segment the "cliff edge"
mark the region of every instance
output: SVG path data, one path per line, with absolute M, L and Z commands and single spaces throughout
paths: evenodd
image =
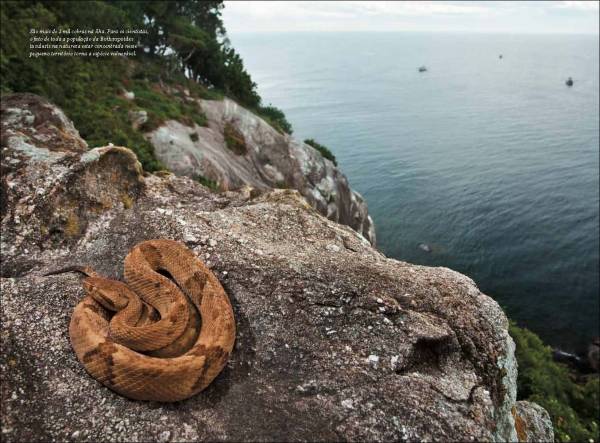
M 345 175 L 330 161 L 309 145 L 296 140 L 288 134 L 280 133 L 261 118 L 229 99 L 217 100 L 207 100 L 191 98 L 184 89 L 181 93 L 188 101 L 197 103 L 207 117 L 207 126 L 201 126 L 192 122 L 192 127 L 176 120 L 169 120 L 145 136 L 154 147 L 156 157 L 175 173 L 195 178 L 200 176 L 218 183 L 220 189 L 233 190 L 248 186 L 262 190 L 278 188 L 296 189 L 316 210 L 331 220 L 350 226 L 375 245 L 375 229 L 366 204 L 362 196 L 351 188 Z
M 544 409 L 515 403 L 517 371 L 513 343 L 507 331 L 507 319 L 497 303 L 479 291 L 472 279 L 448 269 L 417 266 L 384 257 L 354 230 L 323 217 L 295 190 L 214 193 L 190 178 L 166 174 L 145 174 L 131 150 L 110 146 L 89 150 L 59 109 L 32 95 L 3 96 L 1 165 L 2 265 L 2 352 L 0 360 L 2 379 L 2 437 L 4 441 L 58 440 L 161 441 L 201 440 L 268 441 L 314 440 L 489 441 L 552 441 L 551 428 L 539 425 Z M 84 293 L 77 275 L 42 276 L 46 271 L 70 264 L 88 265 L 108 277 L 121 278 L 124 255 L 138 242 L 153 238 L 168 238 L 182 241 L 207 263 L 224 286 L 232 302 L 237 325 L 236 345 L 227 366 L 207 390 L 188 400 L 172 404 L 137 402 L 121 397 L 93 380 L 78 362 L 69 344 L 68 327 L 71 312 Z

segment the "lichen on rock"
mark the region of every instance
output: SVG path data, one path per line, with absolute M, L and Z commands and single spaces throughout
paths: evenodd
M 2 146 L 15 146 L 22 145 L 33 146 L 50 151 L 59 151 L 84 152 L 87 148 L 87 144 L 79 135 L 73 124 L 60 109 L 44 99 L 34 94 L 18 93 L 20 94 L 8 94 L 2 97 L 1 108 L 2 134 Z
M 554 437 L 553 426 L 548 412 L 543 408 L 535 403 L 527 401 L 519 401 L 515 403 L 512 413 L 514 417 L 517 436 L 519 442 L 554 442 Z
M 256 192 L 252 189 L 214 193 L 190 178 L 167 174 L 143 174 L 135 157 L 127 148 L 108 146 L 85 153 L 65 152 L 42 158 L 2 145 L 2 352 L 0 359 L 2 378 L 2 441 L 61 440 L 99 440 L 108 441 L 187 440 L 277 441 L 306 440 L 496 441 L 517 440 L 513 419 L 514 357 L 504 313 L 492 299 L 481 293 L 471 279 L 446 268 L 423 267 L 387 258 L 353 229 L 323 217 L 297 189 Z M 232 300 L 237 329 L 236 345 L 224 372 L 201 394 L 172 406 L 126 400 L 98 383 L 83 370 L 69 345 L 68 326 L 71 311 L 84 294 L 78 275 L 43 276 L 48 271 L 67 265 L 86 265 L 111 278 L 122 278 L 122 260 L 134 244 L 156 237 L 182 241 L 211 268 Z

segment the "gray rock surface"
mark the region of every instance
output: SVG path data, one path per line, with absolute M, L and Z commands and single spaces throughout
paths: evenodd
M 298 190 L 314 208 L 331 220 L 350 226 L 375 245 L 375 230 L 365 202 L 361 195 L 351 189 L 345 176 L 332 162 L 324 158 L 317 150 L 285 134 L 281 134 L 259 117 L 229 99 L 220 101 L 198 100 L 208 119 L 208 125 L 190 127 L 172 119 L 146 136 L 155 148 L 156 156 L 171 170 L 177 174 L 192 177 L 202 176 L 217 182 L 222 190 L 232 190 L 247 186 L 259 189 L 286 188 Z M 224 134 L 227 130 L 233 131 L 245 143 L 246 151 L 243 155 L 228 149 Z
M 523 442 L 527 441 L 536 442 L 554 442 L 554 437 L 553 426 L 548 412 L 543 408 L 535 403 L 527 401 L 517 401 L 513 413 L 515 420 L 515 424 L 519 441 Z
M 30 147 L 41 147 L 49 151 L 64 150 L 69 150 L 77 152 L 83 152 L 87 150 L 87 144 L 79 135 L 73 124 L 65 115 L 62 110 L 50 103 L 42 97 L 32 94 L 11 94 L 2 97 L 0 112 L 2 133 L 0 145 L 26 152 L 30 151 Z
M 2 229 L 1 396 L 2 440 L 180 441 L 184 440 L 275 441 L 308 440 L 517 441 L 512 411 L 516 393 L 516 363 L 504 313 L 493 300 L 480 292 L 470 278 L 448 269 L 417 266 L 386 258 L 353 230 L 323 217 L 295 190 L 213 193 L 192 179 L 166 174 L 144 176 L 134 154 L 125 148 L 103 147 L 82 153 L 57 139 L 48 142 L 65 150 L 50 150 L 40 146 L 2 145 Z M 123 259 L 132 246 L 151 237 L 182 240 L 214 271 L 232 300 L 237 326 L 236 344 L 228 365 L 208 388 L 195 397 L 173 404 L 138 402 L 121 397 L 93 380 L 78 362 L 69 344 L 68 325 L 72 310 L 84 294 L 79 276 L 71 274 L 43 277 L 47 271 L 71 264 L 89 265 L 108 277 L 122 278 Z
M 148 116 L 147 111 L 143 110 L 133 110 L 129 111 L 128 116 L 131 124 L 134 129 L 137 129 L 145 123 L 146 123 L 148 119 Z

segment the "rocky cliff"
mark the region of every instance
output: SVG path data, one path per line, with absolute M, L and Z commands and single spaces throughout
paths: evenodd
M 198 100 L 187 96 L 188 100 L 198 101 L 207 118 L 207 126 L 190 126 L 175 120 L 170 120 L 146 135 L 154 147 L 156 155 L 168 168 L 177 174 L 192 177 L 201 176 L 217 182 L 221 189 L 232 190 L 247 186 L 259 189 L 288 188 L 298 190 L 311 206 L 331 220 L 350 226 L 375 245 L 375 230 L 365 202 L 361 195 L 351 189 L 345 176 L 331 161 L 326 159 L 312 147 L 276 130 L 260 118 L 229 99 L 219 100 Z
M 417 266 L 386 258 L 352 229 L 325 218 L 294 190 L 214 193 L 190 178 L 168 174 L 144 175 L 134 154 L 126 148 L 109 146 L 85 151 L 85 143 L 60 111 L 32 95 L 3 97 L 2 110 L 2 321 L 1 388 L 3 441 L 59 440 L 152 441 L 210 440 L 255 441 L 328 440 L 475 441 L 551 441 L 553 435 L 541 408 L 515 402 L 517 369 L 506 317 L 496 302 L 480 292 L 471 279 L 448 269 Z M 106 276 L 121 278 L 123 257 L 134 244 L 153 237 L 184 241 L 216 274 L 232 300 L 237 326 L 236 344 L 227 367 L 205 392 L 175 405 L 129 401 L 89 378 L 72 351 L 67 333 L 70 314 L 84 293 L 77 275 L 42 276 L 45 272 L 67 264 L 87 264 Z

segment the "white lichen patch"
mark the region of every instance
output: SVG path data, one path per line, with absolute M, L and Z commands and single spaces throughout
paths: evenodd
M 277 168 L 272 165 L 267 163 L 264 166 L 265 171 L 270 180 L 277 183 L 285 181 L 285 177 Z
M 347 409 L 354 409 L 354 404 L 352 399 L 343 399 L 341 403 L 342 406 Z
M 80 162 L 85 163 L 89 163 L 94 162 L 99 160 L 100 156 L 100 151 L 97 147 L 96 149 L 92 149 L 84 153 L 80 158 Z
M 517 361 L 514 353 L 516 345 L 506 330 L 505 333 L 505 349 L 506 353 L 498 358 L 497 364 L 500 369 L 502 377 L 501 383 L 504 389 L 504 398 L 502 403 L 495 412 L 497 423 L 497 428 L 494 434 L 495 441 L 518 441 L 515 426 L 514 418 L 511 412 L 516 401 L 517 391 Z
M 337 197 L 337 191 L 336 193 L 337 188 L 336 183 L 331 175 L 326 175 L 317 183 L 316 188 L 324 195 L 331 198 L 336 199 Z
M 308 191 L 310 196 L 312 197 L 312 202 L 310 198 L 309 200 L 309 204 L 310 202 L 313 207 L 317 206 L 313 203 L 315 202 L 320 202 L 323 206 L 327 206 L 327 202 L 319 190 L 315 188 L 313 188 Z
M 378 355 L 372 354 L 368 356 L 367 360 L 370 365 L 375 368 L 378 366 L 380 357 Z
M 65 154 L 61 152 L 53 152 L 46 148 L 41 148 L 27 142 L 25 137 L 16 135 L 8 137 L 7 143 L 8 147 L 17 151 L 21 152 L 27 156 L 33 161 L 38 162 L 53 162 L 65 156 Z
M 332 244 L 328 244 L 327 246 L 326 244 L 326 249 L 331 252 L 336 253 L 340 252 L 341 250 L 341 249 L 338 245 Z
M 15 129 L 22 128 L 24 122 L 26 125 L 30 125 L 34 122 L 35 118 L 29 109 L 12 107 L 8 107 L 3 110 L 2 123 L 3 126 L 9 126 Z

